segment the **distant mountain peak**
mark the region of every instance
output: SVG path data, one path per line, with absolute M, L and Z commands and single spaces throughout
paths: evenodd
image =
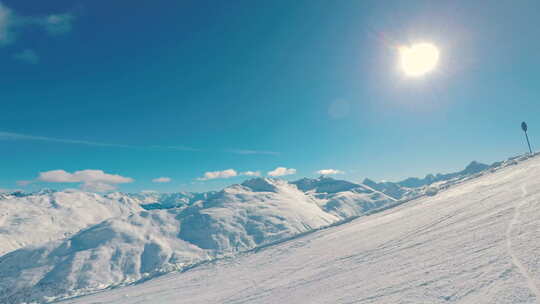
M 255 178 L 244 181 L 241 185 L 250 189 L 255 192 L 276 192 L 277 188 L 280 184 L 283 184 L 287 182 L 285 181 L 284 181 L 276 179 L 264 177 L 257 177 L 259 178 Z
M 472 161 L 469 165 L 467 165 L 465 169 L 461 172 L 465 173 L 469 173 L 470 174 L 479 172 L 484 170 L 488 168 L 490 166 L 476 161 Z
M 304 178 L 290 183 L 296 185 L 298 189 L 305 192 L 313 190 L 319 193 L 334 193 L 338 192 L 347 191 L 355 188 L 362 187 L 361 185 L 347 181 L 343 180 L 334 179 L 334 178 L 323 175 L 317 178 Z
M 408 196 L 416 196 L 420 193 L 423 193 L 421 189 L 434 183 L 452 180 L 461 178 L 481 172 L 489 168 L 491 166 L 475 161 L 471 161 L 462 171 L 444 174 L 440 173 L 434 174 L 427 174 L 424 178 L 410 177 L 398 182 L 376 182 L 368 178 L 364 179 L 363 183 L 372 188 L 398 199 Z

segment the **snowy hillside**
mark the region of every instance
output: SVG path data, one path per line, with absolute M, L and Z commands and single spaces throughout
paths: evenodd
M 340 180 L 336 180 L 332 178 L 322 176 L 316 179 L 311 179 L 305 178 L 291 183 L 318 202 L 321 207 L 327 212 L 331 213 L 343 219 L 361 215 L 367 212 L 393 203 L 395 199 L 380 192 L 372 189 L 364 185 Z
M 13 250 L 26 246 L 40 244 L 54 240 L 62 239 L 82 229 L 98 223 L 109 218 L 126 217 L 131 214 L 142 210 L 138 202 L 127 197 L 104 197 L 97 194 L 84 192 L 75 190 L 71 191 L 56 192 L 47 190 L 31 194 L 16 193 L 12 194 L 4 194 L 0 201 L 0 256 Z
M 86 203 L 89 207 L 102 200 L 107 201 L 115 199 L 130 205 L 129 214 L 120 214 L 115 217 L 103 211 L 103 217 L 108 216 L 107 220 L 93 225 L 63 239 L 55 236 L 54 241 L 38 246 L 29 246 L 6 254 L 0 258 L 0 302 L 15 303 L 34 301 L 49 301 L 59 297 L 72 296 L 113 286 L 135 282 L 161 273 L 185 268 L 197 263 L 247 250 L 337 223 L 352 216 L 359 216 L 373 209 L 394 203 L 394 200 L 385 195 L 357 184 L 326 178 L 312 179 L 305 188 L 283 180 L 259 178 L 228 187 L 221 191 L 175 208 L 156 209 L 142 211 L 137 204 L 145 205 L 148 201 L 117 193 L 95 198 L 95 203 L 83 200 L 88 194 L 79 192 L 76 205 Z M 61 197 L 72 193 L 59 192 L 47 195 L 49 204 Z M 38 222 L 29 222 L 27 226 L 38 226 Z M 63 220 L 61 228 L 69 222 Z
M 159 209 L 181 208 L 186 207 L 196 202 L 201 200 L 205 200 L 216 193 L 214 190 L 209 192 L 199 193 L 188 192 L 166 193 L 150 192 L 131 194 L 127 194 L 130 198 L 138 200 L 143 208 L 148 210 Z
M 491 168 L 495 169 L 513 162 L 516 161 L 512 158 L 509 160 L 492 164 L 491 166 L 474 161 L 469 164 L 462 170 L 458 172 L 443 174 L 440 173 L 435 175 L 429 174 L 422 178 L 411 177 L 399 182 L 376 182 L 368 178 L 367 177 L 362 183 L 395 199 L 404 199 L 408 200 L 416 198 L 425 194 L 431 190 L 430 187 L 433 186 L 437 189 L 443 187 L 448 187 L 456 183 L 469 178 L 481 172 Z
M 323 230 L 231 259 L 223 259 L 201 265 L 182 273 L 171 273 L 135 286 L 124 287 L 66 301 L 73 304 L 92 303 L 335 303 L 462 303 L 468 304 L 535 303 L 540 300 L 540 156 L 517 164 L 513 161 L 503 163 L 489 171 L 447 189 L 443 189 L 433 196 L 410 201 L 391 209 L 358 219 L 349 223 Z M 239 187 L 228 193 L 239 200 L 235 204 L 242 204 Z M 267 192 L 272 187 L 264 184 L 253 187 Z M 211 205 L 221 208 L 222 201 L 218 200 Z

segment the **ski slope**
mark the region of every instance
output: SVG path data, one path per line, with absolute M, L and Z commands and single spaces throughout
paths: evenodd
M 394 208 L 341 225 L 323 230 L 276 245 L 267 247 L 232 258 L 213 261 L 180 273 L 170 273 L 137 285 L 113 289 L 87 296 L 63 301 L 64 303 L 316 303 L 540 303 L 540 157 L 536 157 L 465 182 L 440 192 L 436 196 L 417 199 Z

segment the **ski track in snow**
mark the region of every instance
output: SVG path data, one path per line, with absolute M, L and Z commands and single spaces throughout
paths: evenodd
M 535 296 L 537 304 L 539 303 L 540 297 L 540 290 L 536 284 L 534 278 L 532 278 L 527 269 L 519 259 L 513 249 L 512 242 L 512 232 L 515 226 L 518 222 L 520 215 L 520 210 L 527 202 L 526 197 L 528 193 L 525 185 L 521 186 L 522 193 L 522 197 L 523 201 L 517 204 L 514 208 L 514 214 L 512 219 L 510 222 L 506 231 L 506 241 L 508 252 L 512 260 L 513 265 L 514 265 L 522 276 L 526 279 L 528 287 Z

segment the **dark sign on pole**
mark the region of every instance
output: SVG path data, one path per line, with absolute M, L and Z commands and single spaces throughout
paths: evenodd
M 527 122 L 522 122 L 521 127 L 524 132 L 527 132 L 528 128 L 527 124 L 525 123 Z
M 527 132 L 528 128 L 527 124 L 525 123 L 527 122 L 522 122 L 521 127 L 525 134 L 529 150 L 529 151 L 532 156 L 532 151 L 528 136 Z

